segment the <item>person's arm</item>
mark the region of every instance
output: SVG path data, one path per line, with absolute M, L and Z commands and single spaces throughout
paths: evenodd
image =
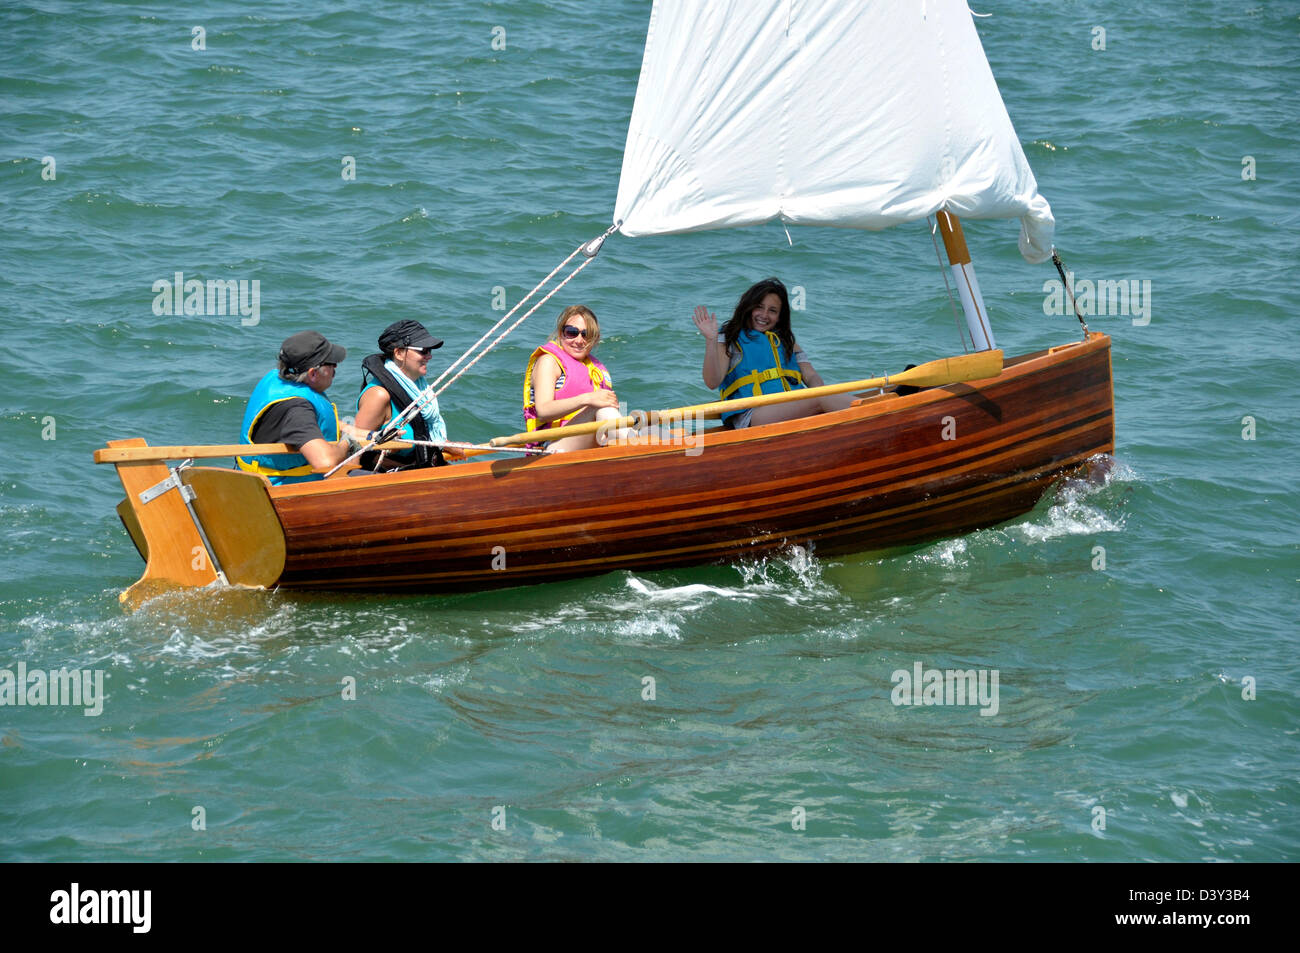
M 702 373 L 703 380 L 709 389 L 714 390 L 719 388 L 729 369 L 730 363 L 724 342 L 719 342 L 716 316 L 708 312 L 707 308 L 701 305 L 696 307 L 693 318 L 695 324 L 707 341 Z
M 551 354 L 542 354 L 533 367 L 533 390 L 538 422 L 545 423 L 564 417 L 573 412 L 588 407 L 599 409 L 603 407 L 618 408 L 618 399 L 613 391 L 598 388 L 591 392 L 558 400 L 554 398 L 555 384 L 561 369 L 558 361 Z
M 810 363 L 804 362 L 800 362 L 798 366 L 804 383 L 807 387 L 816 387 L 825 385 L 823 380 Z
M 367 389 L 361 396 L 355 420 L 356 429 L 363 432 L 375 431 L 387 424 L 390 418 L 391 400 L 387 390 L 381 386 L 374 386 Z
M 267 434 L 260 425 L 254 432 L 253 439 L 257 442 L 284 443 L 301 453 L 315 472 L 326 472 L 350 456 L 354 449 L 345 436 L 334 442 L 326 440 L 317 422 L 315 409 L 306 399 L 295 398 L 285 402 L 282 414 L 273 424 L 278 424 L 276 435 Z M 363 438 L 366 433 L 341 422 L 340 427 L 342 434 L 352 434 L 354 438 Z
M 337 442 L 329 442 L 323 436 L 316 439 L 310 440 L 299 447 L 300 452 L 316 472 L 326 472 L 345 460 L 353 452 L 344 438 Z
M 342 435 L 338 441 L 331 442 L 325 439 L 323 435 L 300 445 L 299 450 L 316 472 L 327 472 L 351 456 L 367 442 L 367 432 L 345 423 L 340 422 L 340 431 Z
M 825 382 L 820 376 L 806 356 L 801 347 L 796 342 L 791 356 L 792 362 L 798 366 L 805 387 L 812 387 L 823 386 Z

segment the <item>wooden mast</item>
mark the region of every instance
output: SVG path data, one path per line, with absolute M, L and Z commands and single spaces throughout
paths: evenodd
M 996 345 L 961 225 L 957 217 L 946 211 L 939 211 L 936 216 L 958 289 L 969 330 L 976 351 L 995 349 Z

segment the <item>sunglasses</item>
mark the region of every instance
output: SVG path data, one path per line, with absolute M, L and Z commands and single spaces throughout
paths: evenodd
M 581 336 L 584 340 L 588 339 L 586 330 L 573 326 L 566 326 L 563 329 L 563 336 L 567 339 L 573 340 Z
M 413 351 L 426 358 L 431 356 L 433 348 L 426 348 L 407 347 L 407 351 Z

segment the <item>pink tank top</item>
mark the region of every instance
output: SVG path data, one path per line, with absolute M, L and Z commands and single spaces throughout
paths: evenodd
M 529 430 L 549 429 L 560 426 L 581 412 L 581 408 L 561 418 L 544 423 L 535 423 L 537 417 L 532 378 L 537 359 L 544 353 L 551 354 L 561 365 L 561 375 L 557 377 L 554 398 L 558 400 L 593 392 L 597 386 L 597 380 L 602 389 L 613 391 L 611 376 L 604 365 L 590 356 L 582 363 L 570 356 L 557 342 L 549 341 L 533 352 L 526 370 L 524 393 L 524 417 Z

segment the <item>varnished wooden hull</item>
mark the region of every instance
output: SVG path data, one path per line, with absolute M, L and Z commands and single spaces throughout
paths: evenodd
M 280 585 L 328 589 L 458 591 L 536 583 L 624 569 L 642 570 L 740 559 L 800 543 L 823 555 L 877 549 L 958 534 L 1014 518 L 1030 509 L 1053 480 L 1097 454 L 1114 451 L 1113 406 L 1109 337 L 1095 334 L 1089 341 L 1011 360 L 997 379 L 944 386 L 901 398 L 891 396 L 831 414 L 736 432 L 711 431 L 696 454 L 683 445 L 614 447 L 548 457 L 468 464 L 404 474 L 347 478 L 271 489 L 272 501 L 284 530 L 287 556 Z

